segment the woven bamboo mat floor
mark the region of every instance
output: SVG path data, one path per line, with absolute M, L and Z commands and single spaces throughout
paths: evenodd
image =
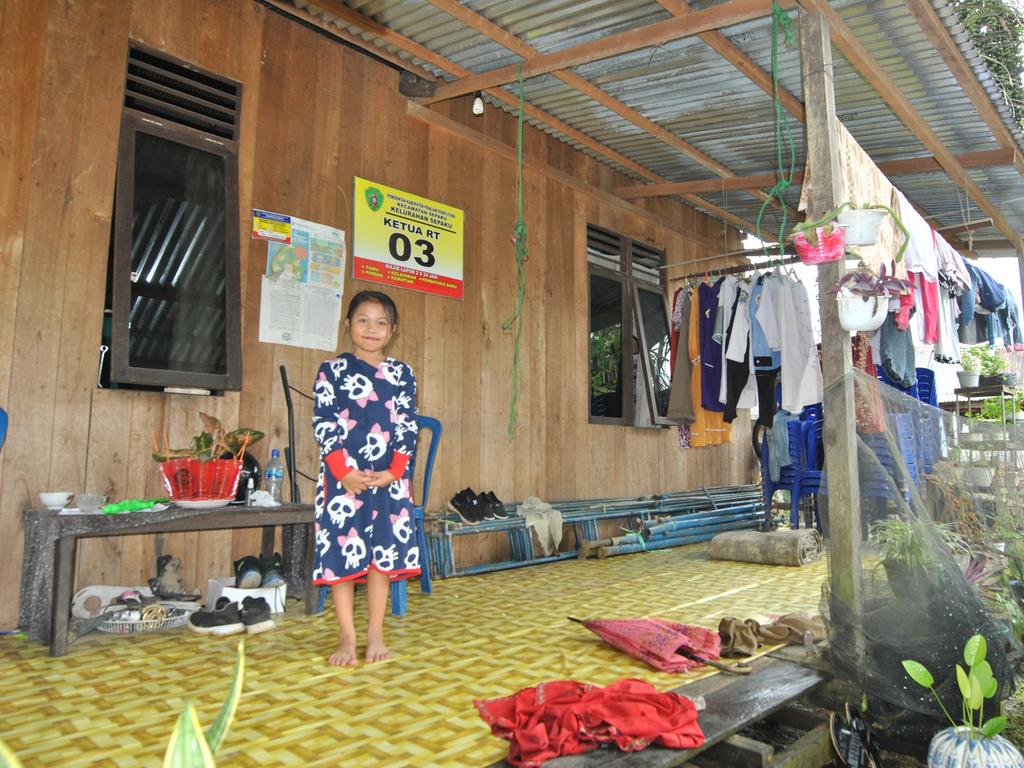
M 663 675 L 605 646 L 584 628 L 566 621 L 567 614 L 586 618 L 652 615 L 714 628 L 722 616 L 766 616 L 796 611 L 817 612 L 821 584 L 827 573 L 825 561 L 803 568 L 771 567 L 708 560 L 703 545 L 583 562 L 573 561 L 437 582 L 432 597 L 410 588 L 408 617 L 388 617 L 386 629 L 394 660 L 341 671 L 324 662 L 337 640 L 332 614 L 307 618 L 295 601 L 275 631 L 247 638 L 244 692 L 233 727 L 217 758 L 218 766 L 327 766 L 347 768 L 425 766 L 485 766 L 505 756 L 507 744 L 491 735 L 471 703 L 476 698 L 498 697 L 546 680 L 571 678 L 604 685 L 624 677 L 641 677 L 666 690 L 707 675 L 703 670 L 685 675 Z M 228 688 L 238 637 L 213 639 L 178 630 L 146 636 L 93 635 L 72 646 L 68 656 L 51 660 L 44 646 L 18 637 L 0 637 L 0 735 L 28 766 L 159 766 L 172 726 L 186 699 L 195 702 L 204 728 L 212 721 Z M 357 614 L 365 614 L 365 601 L 358 595 Z

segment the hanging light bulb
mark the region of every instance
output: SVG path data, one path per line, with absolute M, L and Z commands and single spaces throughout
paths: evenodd
M 478 116 L 483 114 L 484 110 L 484 103 L 481 92 L 477 91 L 474 95 L 472 106 L 472 113 Z

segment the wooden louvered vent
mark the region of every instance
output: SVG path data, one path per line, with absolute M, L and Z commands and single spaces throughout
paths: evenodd
M 129 48 L 124 107 L 193 128 L 235 142 L 238 136 L 241 87 L 239 83 L 208 73 L 133 43 Z

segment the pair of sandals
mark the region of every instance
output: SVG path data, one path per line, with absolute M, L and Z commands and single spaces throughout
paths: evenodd
M 850 768 L 880 768 L 882 764 L 879 745 L 870 726 L 865 718 L 856 707 L 846 703 L 843 712 L 831 712 L 829 718 L 830 733 L 832 744 L 841 764 Z

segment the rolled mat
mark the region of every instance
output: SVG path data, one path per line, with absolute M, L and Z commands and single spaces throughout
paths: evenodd
M 803 529 L 799 530 L 779 530 L 766 533 L 755 531 L 735 531 L 719 533 L 709 542 L 708 551 L 712 559 L 730 560 L 763 564 L 794 566 L 806 565 L 819 559 L 822 553 L 823 546 L 820 534 L 815 529 Z

